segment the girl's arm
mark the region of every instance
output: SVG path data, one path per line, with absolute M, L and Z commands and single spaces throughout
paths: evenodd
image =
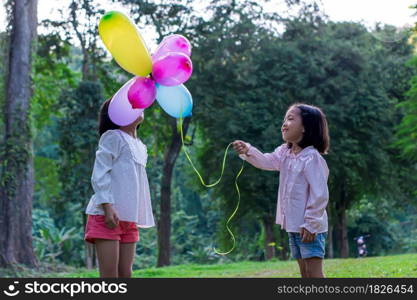
M 100 205 L 104 203 L 114 203 L 113 197 L 111 191 L 111 176 L 110 172 L 113 164 L 113 160 L 119 155 L 120 149 L 120 140 L 116 132 L 110 131 L 106 131 L 101 137 L 99 143 L 98 149 L 96 152 L 96 156 L 91 181 L 95 194 L 95 199 L 94 201 L 96 205 Z
M 252 146 L 248 143 L 245 143 L 249 149 L 246 154 L 241 154 L 238 156 L 247 161 L 254 166 L 261 169 L 266 170 L 275 171 L 279 171 L 281 167 L 282 156 L 287 146 L 284 144 L 278 147 L 271 153 L 263 153 L 256 148 Z
M 305 165 L 304 172 L 306 178 L 309 185 L 309 195 L 305 211 L 304 220 L 304 224 L 299 227 L 307 229 L 311 233 L 317 233 L 320 227 L 326 220 L 323 219 L 326 218 L 324 212 L 325 212 L 329 197 L 327 182 L 329 171 L 325 160 L 317 153 L 308 160 Z

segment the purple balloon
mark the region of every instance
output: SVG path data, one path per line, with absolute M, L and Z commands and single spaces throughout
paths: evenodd
M 117 125 L 121 126 L 125 126 L 130 124 L 137 120 L 139 116 L 143 113 L 144 109 L 134 109 L 128 99 L 128 92 L 131 86 L 134 84 L 136 77 L 134 77 L 122 86 L 115 94 L 110 102 L 108 111 L 111 121 Z
M 189 79 L 192 73 L 193 68 L 191 60 L 188 56 L 182 53 L 175 52 L 171 52 L 166 55 L 161 57 L 153 63 L 152 74 L 153 79 L 158 83 L 165 86 L 174 86 L 179 85 L 183 83 Z
M 150 106 L 155 101 L 156 95 L 156 91 L 155 82 L 151 78 L 145 77 L 135 77 L 133 83 L 130 87 L 128 91 L 128 99 L 133 108 L 139 108 L 144 109 Z
M 187 38 L 181 35 L 175 34 L 164 38 L 163 40 L 157 48 L 154 55 L 152 56 L 152 60 L 155 61 L 164 56 L 170 52 L 178 52 L 183 53 L 189 57 L 191 56 L 191 45 Z

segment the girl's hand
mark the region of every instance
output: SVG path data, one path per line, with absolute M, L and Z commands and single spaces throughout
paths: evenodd
M 307 229 L 303 228 L 301 230 L 300 236 L 301 234 L 301 242 L 305 243 L 309 243 L 313 242 L 315 238 L 315 234 L 309 232 Z
M 249 148 L 246 144 L 246 143 L 240 140 L 237 140 L 232 143 L 233 145 L 234 150 L 239 154 L 247 154 Z
M 105 215 L 105 221 L 106 225 L 109 229 L 113 229 L 118 226 L 119 222 L 119 218 L 118 218 L 117 214 L 113 208 L 111 204 L 107 203 L 105 204 L 103 204 Z

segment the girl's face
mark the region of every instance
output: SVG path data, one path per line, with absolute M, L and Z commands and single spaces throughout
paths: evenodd
M 291 107 L 287 112 L 284 119 L 281 130 L 283 139 L 285 142 L 296 143 L 296 144 L 301 141 L 303 136 L 304 128 L 302 124 L 302 119 L 300 114 L 301 112 L 299 108 L 295 107 Z

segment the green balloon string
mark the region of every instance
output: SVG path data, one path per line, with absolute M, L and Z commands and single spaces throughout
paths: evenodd
M 182 111 L 181 110 L 180 119 L 180 129 L 182 144 L 182 148 L 185 154 L 193 169 L 196 173 L 199 178 L 202 185 L 208 188 L 216 186 L 221 180 L 223 176 L 227 154 L 230 147 L 233 144 L 231 143 L 227 146 L 225 151 L 222 163 L 221 173 L 219 179 L 214 182 L 215 183 L 210 184 L 206 184 L 203 179 L 200 173 L 195 166 L 190 157 L 188 153 L 184 144 L 183 127 Z M 219 251 L 215 248 L 212 250 L 217 254 L 222 255 L 226 255 L 232 252 L 235 248 L 236 244 L 236 240 L 234 235 L 232 231 L 229 226 L 229 224 L 237 212 L 240 204 L 240 200 L 241 196 L 238 184 L 238 179 L 242 172 L 243 172 L 244 166 L 245 161 L 243 161 L 240 169 L 238 173 L 235 178 L 235 186 L 237 191 L 238 197 L 238 201 L 236 207 L 231 215 L 228 219 L 226 223 L 226 228 L 231 237 L 233 244 L 231 248 L 227 251 L 223 252 Z
M 237 212 L 240 204 L 240 200 L 241 196 L 240 197 L 240 192 L 237 181 L 239 177 L 243 171 L 244 167 L 244 162 L 243 160 L 241 168 L 236 176 L 235 181 L 235 185 L 238 195 L 238 201 L 235 209 L 229 218 L 226 223 L 226 228 L 228 231 L 232 239 L 233 243 L 233 244 L 230 250 L 223 252 L 216 250 L 216 248 L 213 249 L 215 253 L 219 254 L 220 255 L 226 255 L 230 253 L 234 250 L 236 243 L 235 237 L 234 237 L 233 233 L 230 228 L 229 225 L 230 222 Z

